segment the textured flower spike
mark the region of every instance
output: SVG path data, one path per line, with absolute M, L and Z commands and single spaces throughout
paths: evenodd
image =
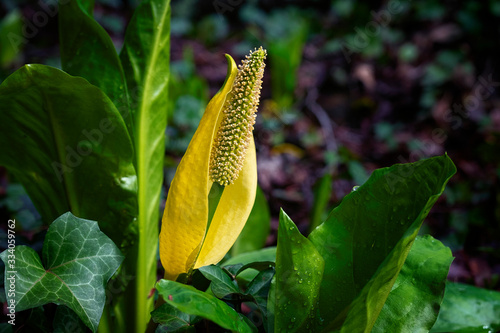
M 232 89 L 228 96 L 224 109 L 224 117 L 220 126 L 211 151 L 210 170 L 210 176 L 211 180 L 224 186 L 232 184 L 241 171 L 255 122 L 256 114 L 259 103 L 262 80 L 265 64 L 266 51 L 260 48 L 251 52 L 241 64 Z
M 250 54 L 238 70 L 232 58 L 227 54 L 228 70 L 225 84 L 209 103 L 185 154 L 180 163 L 170 187 L 163 216 L 160 237 L 160 256 L 166 279 L 175 280 L 180 274 L 188 274 L 192 269 L 219 262 L 233 245 L 247 221 L 255 199 L 257 183 L 256 153 L 252 133 L 259 96 L 266 51 L 259 49 Z M 208 196 L 214 180 L 225 186 L 214 213 L 208 230 L 209 201 Z

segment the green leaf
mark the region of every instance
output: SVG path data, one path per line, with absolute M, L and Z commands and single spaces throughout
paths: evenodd
M 123 69 L 114 45 L 109 35 L 94 19 L 92 15 L 95 0 L 69 0 L 59 6 L 59 32 L 62 69 L 73 76 L 80 76 L 86 79 L 92 84 L 99 87 L 112 101 L 122 116 L 129 131 L 129 135 L 134 138 L 132 120 L 129 114 L 129 104 L 126 83 Z
M 57 307 L 54 319 L 53 330 L 54 333 L 84 333 L 88 331 L 85 325 L 80 319 L 76 313 L 66 306 L 61 305 Z
M 81 78 L 71 76 L 57 69 L 42 65 L 26 65 L 7 78 L 0 86 L 0 145 L 9 148 L 0 151 L 0 164 L 6 166 L 9 172 L 23 185 L 47 225 L 68 210 L 80 217 L 99 221 L 99 226 L 115 243 L 124 248 L 133 242 L 135 233 L 135 218 L 137 214 L 136 175 L 133 164 L 133 148 L 123 120 L 113 104 L 102 91 Z
M 245 294 L 250 295 L 260 311 L 260 315 L 262 318 L 262 324 L 264 328 L 268 328 L 268 317 L 269 311 L 267 310 L 268 304 L 268 299 L 271 286 L 272 280 L 275 274 L 275 268 L 267 268 L 259 273 L 248 285 L 247 290 Z
M 254 296 L 255 297 L 267 297 L 271 281 L 275 273 L 275 269 L 271 267 L 264 270 L 259 273 L 251 282 L 248 286 L 248 288 L 245 294 Z
M 147 298 L 156 281 L 157 250 L 158 246 L 160 193 L 163 182 L 163 166 L 165 146 L 165 134 L 167 114 L 170 43 L 170 0 L 145 0 L 139 4 L 127 28 L 123 48 L 120 54 L 130 98 L 131 115 L 134 126 L 134 145 L 136 156 L 135 164 L 138 177 L 138 204 L 139 208 L 138 227 L 141 231 L 138 248 L 135 257 L 136 261 L 127 269 L 138 273 L 136 279 L 131 282 L 135 284 L 134 294 L 128 293 L 124 302 L 127 307 L 123 315 L 135 321 L 127 323 L 127 328 L 139 332 L 144 330 L 150 318 L 150 313 L 153 309 L 153 297 Z
M 253 262 L 246 264 L 239 264 L 231 266 L 225 266 L 224 269 L 229 271 L 229 272 L 235 276 L 239 275 L 239 274 L 247 269 L 254 269 L 260 272 L 276 265 L 274 261 L 255 261 L 257 262 Z
M 231 258 L 223 262 L 222 267 L 230 266 L 240 264 L 243 266 L 238 267 L 235 273 L 238 273 L 237 278 L 240 281 L 248 283 L 256 277 L 258 273 L 258 271 L 254 269 L 247 269 L 241 273 L 241 268 L 248 264 L 252 264 L 256 262 L 264 262 L 268 264 L 276 261 L 276 247 L 269 247 L 261 250 L 244 253 Z
M 172 281 L 161 279 L 156 286 L 157 290 L 167 303 L 185 313 L 192 315 L 196 315 L 209 320 L 222 327 L 229 330 L 242 333 L 247 332 L 256 332 L 256 328 L 248 319 L 231 308 L 222 301 L 211 295 L 198 290 L 193 287 Z
M 255 262 L 275 262 L 276 256 L 276 247 L 269 247 L 255 251 L 243 253 L 233 257 L 223 262 L 222 265 L 223 267 L 231 265 L 240 264 L 246 265 Z
M 450 249 L 437 240 L 428 235 L 423 237 L 417 237 L 399 274 L 373 328 L 372 332 L 428 332 L 436 321 L 444 293 L 446 279 L 450 265 L 453 259 Z
M 173 306 L 167 303 L 165 303 L 151 313 L 152 318 L 155 323 L 160 323 L 161 325 L 157 328 L 156 332 L 187 332 L 191 331 L 195 332 L 194 324 L 200 320 L 201 318 L 195 315 L 191 315 L 183 312 L 179 310 Z
M 230 253 L 234 256 L 239 254 L 258 250 L 264 247 L 270 231 L 270 213 L 268 204 L 264 194 L 261 189 L 257 186 L 257 192 L 255 201 L 249 217 L 242 231 L 233 246 Z
M 230 294 L 236 293 L 240 293 L 239 289 L 233 282 L 232 278 L 220 267 L 213 265 L 208 266 L 200 267 L 199 270 L 207 279 L 211 281 L 211 285 L 210 286 L 213 293 L 217 298 L 222 298 Z
M 325 260 L 324 278 L 321 285 L 320 310 L 322 318 L 326 320 L 326 330 L 332 331 L 341 327 L 346 320 L 342 330 L 370 331 L 383 305 L 402 266 L 423 221 L 456 169 L 447 155 L 424 160 L 414 163 L 398 165 L 374 171 L 367 182 L 346 196 L 338 207 L 333 210 L 327 220 L 312 232 L 309 238 Z
M 63 304 L 71 308 L 90 329 L 96 332 L 106 299 L 105 286 L 107 282 L 121 264 L 123 257 L 119 250 L 107 236 L 99 230 L 97 222 L 78 218 L 68 212 L 57 219 L 52 223 L 47 232 L 43 247 L 43 264 L 36 252 L 27 246 L 17 246 L 15 250 L 15 267 L 10 266 L 8 249 L 0 254 L 6 266 L 5 277 L 5 283 L 15 280 L 16 290 L 14 298 L 8 297 L 8 302 L 16 301 L 16 312 L 50 303 Z
M 481 333 L 497 332 L 500 331 L 500 292 L 493 291 L 475 287 L 470 285 L 448 282 L 446 286 L 444 298 L 438 318 L 430 332 Z
M 316 316 L 316 306 L 319 296 L 319 291 L 324 269 L 324 260 L 311 242 L 300 233 L 291 219 L 281 209 L 278 236 L 278 242 L 276 258 L 276 286 L 274 295 L 270 295 L 274 300 L 274 332 L 283 332 L 310 331 L 315 320 L 320 320 Z

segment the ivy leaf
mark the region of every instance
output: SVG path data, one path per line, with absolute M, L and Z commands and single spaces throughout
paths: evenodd
M 7 250 L 1 253 L 0 257 L 6 265 L 5 278 L 6 283 L 15 280 L 15 294 L 12 299 L 8 293 L 7 302 L 15 302 L 16 312 L 50 303 L 62 304 L 73 310 L 92 331 L 96 332 L 105 303 L 105 285 L 123 261 L 123 257 L 114 243 L 103 233 L 99 230 L 97 222 L 78 218 L 68 212 L 56 219 L 48 229 L 43 247 L 43 264 L 36 252 L 27 246 L 16 246 L 15 251 L 15 263 L 10 261 L 12 253 Z

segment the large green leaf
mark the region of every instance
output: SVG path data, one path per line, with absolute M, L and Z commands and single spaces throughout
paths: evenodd
M 320 309 L 322 318 L 325 319 L 326 330 L 331 331 L 339 328 L 345 320 L 343 330 L 370 331 L 382 307 L 403 264 L 424 219 L 443 190 L 445 185 L 457 169 L 446 155 L 408 164 L 397 165 L 375 171 L 367 182 L 346 196 L 340 205 L 333 210 L 327 220 L 312 232 L 309 238 L 325 260 L 324 278 L 321 286 Z
M 274 300 L 274 332 L 304 332 L 313 330 L 312 323 L 319 318 L 315 319 L 321 281 L 323 276 L 324 260 L 311 242 L 301 234 L 291 219 L 281 209 L 278 236 L 278 242 L 276 258 L 276 283 L 274 294 L 270 295 Z
M 129 114 L 129 106 L 127 89 L 123 69 L 114 45 L 110 37 L 104 29 L 96 22 L 92 16 L 94 0 L 69 0 L 59 5 L 59 27 L 60 49 L 62 68 L 65 72 L 75 76 L 80 76 L 86 79 L 92 84 L 98 86 L 111 100 L 115 105 L 124 119 L 131 137 L 133 138 L 133 129 L 132 120 Z
M 69 210 L 77 216 L 99 221 L 100 228 L 118 245 L 124 247 L 134 238 L 134 219 L 137 214 L 136 175 L 133 163 L 133 148 L 122 118 L 109 98 L 98 88 L 79 77 L 73 77 L 57 69 L 42 65 L 26 65 L 7 78 L 0 86 L 0 146 L 6 147 L 0 151 L 0 164 L 4 166 L 22 183 L 46 224 Z
M 484 289 L 465 284 L 448 282 L 446 286 L 444 298 L 438 318 L 431 330 L 432 333 L 443 332 L 468 333 L 490 333 L 500 331 L 500 292 Z
M 244 333 L 245 332 L 256 332 L 255 326 L 245 317 L 237 312 L 222 301 L 207 293 L 198 290 L 193 287 L 176 282 L 162 279 L 156 285 L 157 290 L 167 303 L 179 310 L 187 314 L 196 315 L 209 320 L 226 329 L 236 332 Z
M 417 237 L 399 274 L 373 328 L 372 332 L 428 332 L 436 321 L 444 293 L 446 279 L 450 265 L 453 259 L 450 249 L 429 235 L 422 237 Z
M 78 218 L 68 212 L 61 216 L 52 223 L 47 232 L 43 247 L 43 264 L 35 251 L 27 246 L 16 246 L 15 251 L 15 263 L 12 264 L 9 250 L 5 250 L 0 255 L 6 266 L 5 275 L 5 284 L 15 281 L 15 297 L 16 311 L 20 311 L 49 303 L 64 304 L 73 310 L 92 331 L 96 332 L 106 299 L 105 286 L 107 282 L 121 264 L 123 257 L 119 250 L 107 236 L 99 230 L 97 222 Z M 7 294 L 8 302 L 11 303 L 11 297 Z
M 129 328 L 134 327 L 136 332 L 143 331 L 149 320 L 154 298 L 148 296 L 156 281 L 156 272 L 158 237 L 159 205 L 161 188 L 163 183 L 163 169 L 167 108 L 170 44 L 170 2 L 166 0 L 146 0 L 141 2 L 128 26 L 120 59 L 122 63 L 130 96 L 131 115 L 134 126 L 134 144 L 136 156 L 135 162 L 138 178 L 138 197 L 139 213 L 138 220 L 140 233 L 135 265 L 129 268 L 138 272 L 137 277 L 133 282 L 135 286 L 134 294 L 128 294 L 125 303 L 128 307 L 124 315 L 128 318 L 136 318 L 134 323 L 128 323 Z
M 258 250 L 264 247 L 265 243 L 270 231 L 270 213 L 268 203 L 262 190 L 258 187 L 254 204 L 245 226 L 230 251 L 231 255 L 234 256 L 239 254 Z

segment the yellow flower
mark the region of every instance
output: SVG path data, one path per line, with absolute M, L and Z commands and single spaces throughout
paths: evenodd
M 184 156 L 179 165 L 169 190 L 160 233 L 160 256 L 166 279 L 175 280 L 181 274 L 188 274 L 192 269 L 219 262 L 232 246 L 246 223 L 255 199 L 257 183 L 256 155 L 252 132 L 259 99 L 266 51 L 261 48 L 250 53 L 237 70 L 234 60 L 227 54 L 228 68 L 226 80 L 222 88 L 210 101 Z M 224 186 L 219 188 L 223 191 L 208 229 L 209 217 L 209 193 L 214 181 Z

